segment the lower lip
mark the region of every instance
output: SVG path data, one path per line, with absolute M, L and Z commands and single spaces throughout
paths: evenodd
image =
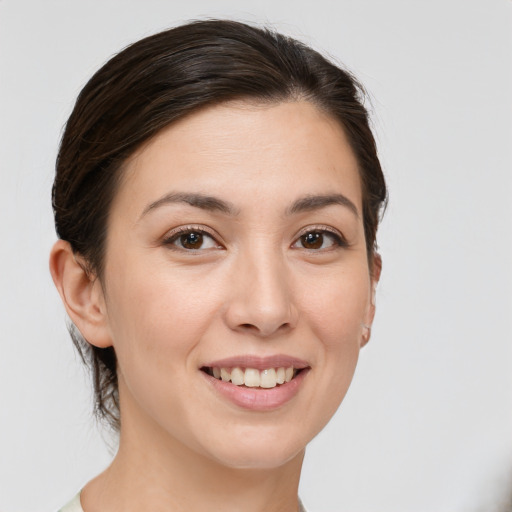
M 298 374 L 289 382 L 269 389 L 259 388 L 251 388 L 243 386 L 236 386 L 230 382 L 226 382 L 215 378 L 201 371 L 201 373 L 216 392 L 226 398 L 234 404 L 245 409 L 256 411 L 269 411 L 277 409 L 287 403 L 298 393 L 306 375 L 309 371 L 309 368 L 303 370 Z

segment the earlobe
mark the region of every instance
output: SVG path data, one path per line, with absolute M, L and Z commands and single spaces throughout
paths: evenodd
M 100 281 L 88 273 L 85 266 L 73 252 L 69 243 L 59 239 L 54 245 L 51 251 L 49 264 L 52 277 L 69 317 L 85 339 L 94 346 L 104 348 L 112 345 L 108 325 L 103 292 Z
M 362 324 L 361 347 L 367 344 L 371 336 L 371 330 L 376 308 L 376 290 L 380 277 L 382 269 L 382 260 L 380 255 L 375 252 L 373 258 L 373 262 L 371 280 L 370 300 L 365 320 Z

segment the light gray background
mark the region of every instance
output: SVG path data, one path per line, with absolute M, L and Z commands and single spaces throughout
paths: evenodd
M 378 292 L 378 309 L 372 342 L 364 349 L 352 388 L 336 417 L 308 449 L 300 492 L 311 511 L 392 512 L 496 511 L 512 486 L 512 342 L 511 338 L 512 238 L 512 0 L 336 0 L 142 1 L 0 0 L 0 511 L 53 512 L 108 463 L 110 456 L 91 417 L 90 385 L 66 332 L 62 307 L 47 270 L 47 255 L 55 238 L 49 199 L 56 151 L 62 127 L 82 85 L 107 58 L 133 40 L 192 18 L 211 16 L 270 23 L 339 59 L 357 74 L 372 94 L 375 128 L 392 199 L 379 237 L 385 268 Z

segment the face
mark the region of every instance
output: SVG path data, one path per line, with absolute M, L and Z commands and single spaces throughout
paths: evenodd
M 365 335 L 365 325 L 372 320 L 371 287 L 362 217 L 362 195 L 356 160 L 339 125 L 306 101 L 265 106 L 236 103 L 208 108 L 192 115 L 163 131 L 129 160 L 109 218 L 104 280 L 108 338 L 117 352 L 122 424 L 134 426 L 141 433 L 157 432 L 170 443 L 230 467 L 276 467 L 301 454 L 306 444 L 323 428 L 338 407 L 348 389 Z

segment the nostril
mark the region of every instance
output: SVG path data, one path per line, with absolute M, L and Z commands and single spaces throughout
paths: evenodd
M 253 333 L 262 336 L 269 336 L 273 334 L 286 332 L 287 330 L 291 328 L 291 324 L 289 322 L 285 322 L 278 327 L 272 326 L 265 326 L 259 327 L 256 325 L 249 323 L 243 323 L 238 326 L 241 332 L 245 331 L 247 333 Z

